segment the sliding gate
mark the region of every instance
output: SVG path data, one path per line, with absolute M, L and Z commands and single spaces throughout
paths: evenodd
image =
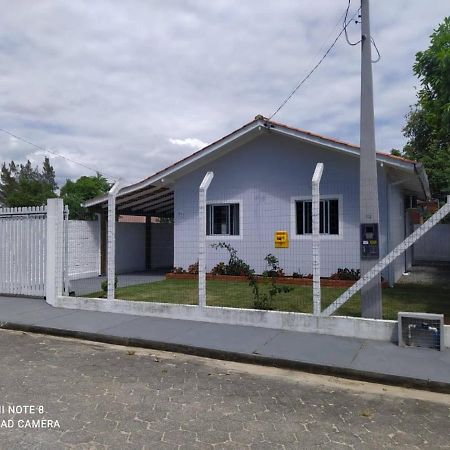
M 0 208 L 0 295 L 21 295 L 41 297 L 45 296 L 46 237 L 46 206 L 41 207 L 7 208 Z

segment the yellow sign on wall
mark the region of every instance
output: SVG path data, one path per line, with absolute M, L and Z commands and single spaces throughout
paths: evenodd
M 276 231 L 274 240 L 275 248 L 287 248 L 289 247 L 289 243 L 288 232 L 286 231 Z

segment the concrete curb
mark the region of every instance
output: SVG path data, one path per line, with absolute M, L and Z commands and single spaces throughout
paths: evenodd
M 349 368 L 326 365 L 262 356 L 255 353 L 251 354 L 241 353 L 175 343 L 170 343 L 158 341 L 133 338 L 55 328 L 9 322 L 0 323 L 0 329 L 12 330 L 50 335 L 62 337 L 70 337 L 79 339 L 119 345 L 145 348 L 186 354 L 217 359 L 299 370 L 304 372 L 341 377 L 356 380 L 431 391 L 441 393 L 450 394 L 450 383 L 446 383 L 367 371 L 363 371 Z

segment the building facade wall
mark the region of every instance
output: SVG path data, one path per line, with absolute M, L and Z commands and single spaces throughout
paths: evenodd
M 400 185 L 388 181 L 387 189 L 388 197 L 387 201 L 388 205 L 388 216 L 389 224 L 388 245 L 389 251 L 393 249 L 405 239 L 405 219 L 404 194 Z M 391 284 L 395 283 L 402 275 L 406 269 L 406 254 L 402 254 L 391 264 L 388 270 L 388 278 Z
M 146 223 L 130 223 L 118 222 L 116 225 L 116 273 L 127 273 L 145 271 L 146 267 L 146 260 L 145 256 L 146 246 Z
M 414 261 L 437 262 L 450 262 L 450 224 L 438 224 L 414 244 Z M 416 230 L 420 225 L 415 225 Z
M 175 183 L 174 242 L 174 266 L 186 268 L 198 260 L 198 188 L 206 172 L 213 171 L 214 177 L 207 194 L 208 203 L 231 202 L 240 204 L 241 235 L 229 237 L 207 236 L 207 271 L 221 261 L 227 261 L 227 253 L 223 250 L 215 250 L 209 245 L 219 242 L 228 242 L 238 251 L 238 255 L 259 273 L 266 270 L 265 256 L 270 253 L 277 257 L 286 274 L 298 273 L 307 274 L 312 273 L 312 245 L 311 236 L 295 237 L 294 198 L 311 198 L 311 179 L 316 163 L 324 162 L 324 171 L 320 187 L 321 197 L 339 198 L 341 215 L 340 236 L 321 236 L 321 276 L 329 276 L 339 268 L 359 268 L 359 159 L 280 136 L 264 135 L 188 174 Z M 381 253 L 385 254 L 387 247 L 387 201 L 386 174 L 384 168 L 379 166 L 378 170 L 380 207 Z M 289 231 L 290 246 L 286 249 L 274 249 L 274 233 L 279 230 Z
M 150 232 L 150 265 L 151 269 L 171 268 L 174 263 L 174 223 L 152 223 Z

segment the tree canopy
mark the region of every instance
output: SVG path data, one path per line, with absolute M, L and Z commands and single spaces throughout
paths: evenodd
M 7 166 L 4 162 L 1 168 L 0 183 L 0 202 L 8 207 L 35 206 L 45 205 L 48 198 L 53 198 L 57 196 L 56 193 L 57 185 L 55 179 L 55 173 L 48 158 L 45 158 L 41 172 L 38 167 L 33 167 L 29 160 L 24 164 L 17 165 L 13 160 Z
M 417 53 L 413 68 L 414 74 L 420 79 L 420 88 L 417 93 L 417 101 L 407 116 L 407 122 L 403 132 L 408 141 L 404 148 L 404 156 L 423 162 L 429 178 L 432 195 L 439 197 L 446 193 L 450 193 L 450 16 L 444 19 L 430 37 L 430 46 L 426 50 Z
M 90 219 L 92 215 L 86 208 L 82 207 L 82 203 L 89 199 L 105 193 L 110 189 L 110 185 L 106 179 L 98 173 L 96 176 L 83 176 L 77 179 L 75 182 L 68 179 L 62 188 L 61 187 L 60 195 L 64 202 L 69 208 L 69 215 L 70 219 L 76 219 L 83 220 Z

